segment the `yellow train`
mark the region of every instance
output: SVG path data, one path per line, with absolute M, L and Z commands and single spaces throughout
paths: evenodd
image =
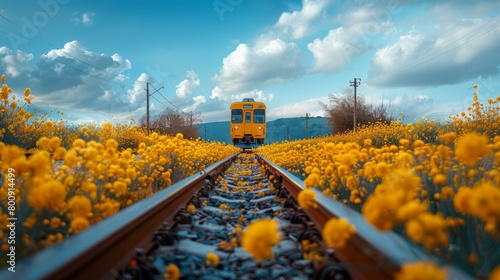
M 252 98 L 245 98 L 240 102 L 233 102 L 230 107 L 231 112 L 230 125 L 230 134 L 234 145 L 243 148 L 253 148 L 264 144 L 266 133 L 266 105 L 262 102 L 257 102 Z

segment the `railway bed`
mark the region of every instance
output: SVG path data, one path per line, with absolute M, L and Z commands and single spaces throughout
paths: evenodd
M 149 197 L 126 208 L 115 215 L 64 241 L 27 258 L 16 265 L 16 274 L 0 270 L 0 279 L 163 279 L 167 266 L 178 268 L 182 279 L 391 279 L 404 263 L 427 260 L 442 264 L 446 268 L 449 279 L 474 279 L 462 271 L 435 258 L 393 232 L 383 233 L 370 226 L 359 213 L 315 190 L 318 207 L 305 210 L 297 206 L 296 197 L 304 187 L 303 182 L 281 168 L 252 152 L 244 152 L 230 157 Z M 277 221 L 281 239 L 273 248 L 273 257 L 259 263 L 241 247 L 242 235 L 249 224 L 261 219 L 272 219 Z M 342 249 L 333 250 L 325 248 L 321 239 L 321 231 L 326 222 L 333 217 L 345 218 L 356 228 L 356 232 Z M 211 255 L 207 264 L 207 255 Z
M 289 192 L 275 189 L 264 171 L 253 154 L 241 154 L 228 169 L 211 183 L 205 185 L 203 190 L 188 202 L 188 207 L 183 207 L 175 216 L 175 225 L 170 230 L 166 224 L 156 235 L 159 246 L 152 251 L 150 265 L 158 269 L 160 275 L 164 275 L 166 266 L 173 264 L 180 268 L 180 274 L 186 279 L 311 279 L 315 271 L 313 261 L 303 258 L 301 242 L 305 240 L 312 243 L 319 240 L 319 233 L 314 227 L 308 228 L 305 217 L 306 214 L 295 207 L 295 200 L 288 200 Z M 251 255 L 240 247 L 242 231 L 250 222 L 261 219 L 274 219 L 278 221 L 282 240 L 273 248 L 274 259 L 260 263 L 256 262 Z M 218 256 L 218 265 L 206 266 L 206 256 L 212 252 Z M 132 278 L 137 269 L 129 266 L 120 278 Z M 317 253 L 322 254 L 321 247 L 317 247 Z

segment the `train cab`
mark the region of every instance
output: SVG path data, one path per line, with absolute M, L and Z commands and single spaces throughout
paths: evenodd
M 253 148 L 264 144 L 266 133 L 266 105 L 262 102 L 257 102 L 252 98 L 245 98 L 240 102 L 235 102 L 230 105 L 230 132 L 232 141 L 235 146 L 245 148 Z

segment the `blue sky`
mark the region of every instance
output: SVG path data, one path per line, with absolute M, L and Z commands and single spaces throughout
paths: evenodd
M 480 101 L 500 95 L 500 2 L 463 0 L 447 1 L 385 0 L 378 1 L 290 0 L 227 0 L 103 1 L 42 0 L 16 2 L 0 7 L 0 73 L 6 74 L 8 84 L 18 93 L 30 86 L 35 97 L 34 105 L 45 110 L 62 110 L 67 119 L 76 123 L 96 121 L 127 122 L 132 118 L 137 120 L 146 113 L 146 81 L 158 89 L 164 87 L 151 97 L 151 113 L 156 114 L 167 107 L 199 114 L 203 122 L 228 120 L 229 104 L 244 97 L 252 97 L 268 105 L 268 120 L 285 117 L 314 116 L 325 115 L 320 102 L 327 103 L 329 94 L 339 94 L 349 88 L 349 80 L 361 78 L 358 94 L 363 94 L 367 102 L 375 104 L 388 103 L 392 111 L 405 114 L 404 122 L 413 122 L 420 117 L 438 120 L 465 110 L 472 102 L 473 85 L 478 84 Z

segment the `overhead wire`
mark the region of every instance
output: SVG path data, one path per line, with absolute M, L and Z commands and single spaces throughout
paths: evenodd
M 493 17 L 493 19 L 462 36 L 447 44 L 437 49 L 432 52 L 425 55 L 415 60 L 410 63 L 396 69 L 384 72 L 374 77 L 365 79 L 365 81 L 373 80 L 386 75 L 401 71 L 407 69 L 411 67 L 419 66 L 427 62 L 437 58 L 454 50 L 472 41 L 473 40 L 478 38 L 500 27 L 500 23 L 491 28 L 485 31 L 481 31 L 477 36 L 472 37 L 461 44 L 457 45 L 452 48 L 441 53 L 440 52 L 448 47 L 473 34 L 482 29 L 486 26 L 497 20 L 500 16 Z
M 88 72 L 71 65 L 62 60 L 58 58 L 54 58 L 54 62 L 55 61 L 64 65 L 74 70 L 94 78 L 113 84 L 126 88 L 129 87 L 133 87 L 133 86 L 107 79 Z M 67 52 L 62 49 L 59 49 L 62 53 L 86 65 L 103 73 L 107 75 L 112 75 L 117 78 L 119 75 L 96 66 L 81 59 Z M 51 43 L 37 35 L 35 35 L 36 38 L 55 49 L 58 49 L 55 45 Z M 5 16 L 0 14 L 0 17 L 6 20 L 17 27 L 23 28 L 16 23 Z M 159 92 L 160 95 L 170 104 L 179 111 L 181 111 L 176 106 L 167 99 Z M 43 53 L 41 50 L 32 46 L 27 46 L 28 49 L 37 51 Z M 156 98 L 152 96 L 157 102 L 166 108 L 170 108 L 161 102 Z M 4 33 L 7 37 L 10 34 L 4 30 L 0 29 L 0 32 Z M 154 86 L 152 87 L 158 91 Z
M 54 62 L 55 61 L 64 65 L 70 68 L 79 72 L 100 80 L 117 85 L 124 87 L 133 87 L 133 86 L 111 80 L 95 75 L 84 70 L 82 70 L 63 61 L 58 58 L 54 58 Z M 120 76 L 108 71 L 98 67 L 76 57 L 61 49 L 59 49 L 62 53 L 90 67 L 100 71 L 108 75 L 113 75 L 116 77 Z M 151 84 L 150 84 L 167 102 L 179 112 L 183 114 L 188 114 L 181 110 L 171 102 L 160 92 Z M 57 47 L 39 36 L 35 35 L 36 38 L 48 45 L 56 49 Z M 23 28 L 5 16 L 0 14 L 0 17 L 8 21 L 19 28 Z M 40 49 L 30 46 L 26 48 L 40 52 L 42 52 Z M 167 106 L 161 102 L 156 98 L 152 96 L 155 100 L 166 108 L 170 108 Z M 10 34 L 4 30 L 0 29 L 0 32 L 4 33 L 7 37 Z
M 84 64 L 102 72 L 106 74 L 110 74 L 115 76 L 115 78 L 119 76 L 119 74 L 113 73 L 96 66 L 85 61 L 67 52 L 62 49 L 59 49 L 62 53 Z M 62 63 L 74 69 L 87 74 L 93 77 L 112 83 L 119 85 L 124 86 L 123 84 L 117 82 L 93 75 L 84 71 L 71 66 L 63 62 L 58 60 L 58 62 Z M 55 49 L 59 48 L 58 47 L 37 35 L 34 35 L 36 38 L 46 44 Z M 13 21 L 8 18 L 4 15 L 0 14 L 0 18 L 2 18 L 19 28 L 22 29 L 22 27 Z M 8 36 L 9 36 L 9 34 L 3 30 L 0 29 L 0 30 Z
M 156 92 L 166 100 L 170 105 L 176 109 L 178 113 L 180 113 L 188 115 L 190 115 L 186 113 L 181 110 L 166 98 L 156 87 L 153 86 L 155 85 L 150 84 L 150 86 L 152 86 L 155 91 Z M 166 106 L 165 106 L 165 107 L 169 108 Z

